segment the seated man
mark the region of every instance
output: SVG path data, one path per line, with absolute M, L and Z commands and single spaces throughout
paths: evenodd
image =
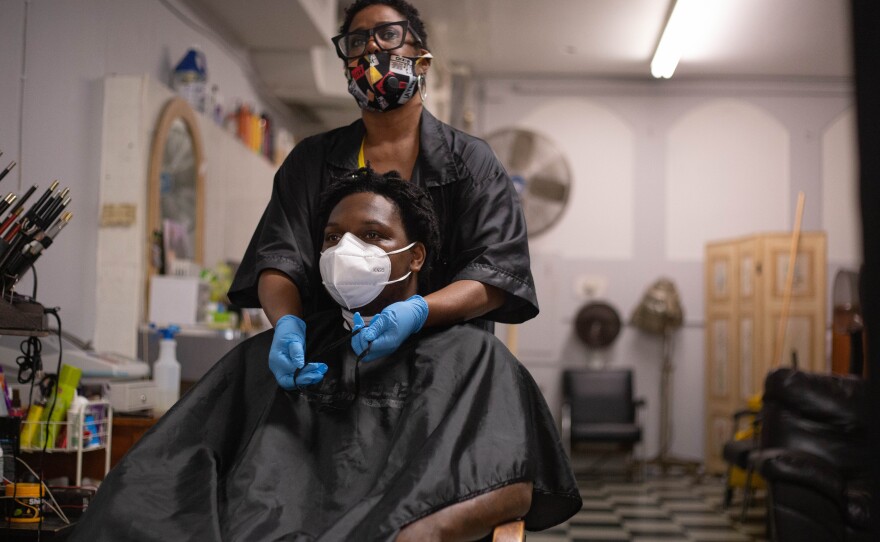
M 326 224 L 321 268 L 323 281 L 335 299 L 347 306 L 308 317 L 307 353 L 312 361 L 294 375 L 297 386 L 290 392 L 280 387 L 264 361 L 272 344 L 273 330 L 249 339 L 232 350 L 157 423 L 109 474 L 70 539 L 75 540 L 303 540 L 473 540 L 489 534 L 495 524 L 522 517 L 528 529 L 541 530 L 565 521 L 580 509 L 581 499 L 549 411 L 532 377 L 493 335 L 467 324 L 413 334 L 394 354 L 367 362 L 353 352 L 350 339 L 362 329 L 363 320 L 346 309 L 358 309 L 366 315 L 417 294 L 418 282 L 438 244 L 436 222 L 428 197 L 417 187 L 390 174 L 382 177 L 365 168 L 333 183 L 324 195 L 320 219 Z M 355 291 L 364 281 L 346 281 L 364 254 L 372 254 L 371 271 L 388 264 L 376 282 L 388 283 L 376 294 Z

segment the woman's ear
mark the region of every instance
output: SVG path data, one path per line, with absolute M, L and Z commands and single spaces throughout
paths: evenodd
M 421 49 L 421 54 L 422 58 L 417 61 L 415 67 L 416 75 L 426 75 L 430 69 L 432 60 L 431 53 L 425 48 Z M 425 55 L 429 55 L 426 58 Z
M 414 246 L 410 250 L 413 257 L 409 266 L 410 271 L 415 272 L 419 272 L 425 263 L 426 253 L 426 249 L 424 244 L 420 242 L 416 242 Z

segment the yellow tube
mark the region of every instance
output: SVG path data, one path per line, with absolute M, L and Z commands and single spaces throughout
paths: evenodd
M 40 421 L 42 417 L 44 408 L 42 404 L 36 403 L 29 408 L 27 417 L 22 426 L 20 440 L 20 446 L 23 448 L 30 448 L 34 446 L 34 437 L 41 424 Z

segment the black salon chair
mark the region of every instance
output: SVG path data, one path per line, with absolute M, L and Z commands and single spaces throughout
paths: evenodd
M 768 488 L 768 518 L 772 540 L 780 542 L 826 542 L 874 540 L 870 531 L 870 468 L 874 460 L 869 452 L 865 382 L 861 378 L 808 373 L 787 369 L 779 369 L 769 374 L 765 381 L 762 414 L 761 449 L 751 455 L 751 464 L 766 480 Z
M 637 422 L 637 409 L 644 405 L 644 401 L 633 397 L 632 371 L 628 369 L 614 370 L 567 370 L 563 375 L 563 386 L 562 439 L 570 456 L 578 448 L 599 448 L 610 445 L 613 451 L 627 454 L 627 473 L 631 479 L 634 468 L 634 447 L 642 440 L 642 428 Z M 590 474 L 609 457 L 610 453 L 606 451 L 588 470 Z

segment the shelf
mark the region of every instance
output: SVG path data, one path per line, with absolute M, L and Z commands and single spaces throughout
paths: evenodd
M 85 447 L 80 450 L 76 448 L 60 448 L 54 447 L 45 449 L 46 453 L 66 453 L 64 454 L 76 453 L 80 451 L 84 453 L 94 451 L 107 449 L 106 445 L 102 444 L 88 447 Z M 33 447 L 20 447 L 21 451 L 31 453 L 41 453 L 45 451 L 41 448 Z
M 24 336 L 46 336 L 49 332 L 47 328 L 46 315 L 43 305 L 38 303 L 14 299 L 11 302 L 4 297 L 0 302 L 0 334 Z
M 50 330 L 34 330 L 16 329 L 0 328 L 0 335 L 20 336 L 41 337 L 45 337 L 50 334 Z
M 22 421 L 22 440 L 29 442 L 36 439 L 38 442 L 52 432 L 48 429 L 54 426 L 55 444 L 63 431 L 68 443 L 68 447 L 46 447 L 45 452 L 60 456 L 75 456 L 75 486 L 81 485 L 82 477 L 82 459 L 84 453 L 101 450 L 105 450 L 104 474 L 109 473 L 111 452 L 113 415 L 109 400 L 92 401 L 84 406 L 76 419 L 60 421 Z M 38 454 L 43 452 L 42 443 L 35 446 L 21 445 L 22 453 Z M 85 440 L 98 438 L 99 444 L 88 445 Z M 90 415 L 91 421 L 86 420 Z

